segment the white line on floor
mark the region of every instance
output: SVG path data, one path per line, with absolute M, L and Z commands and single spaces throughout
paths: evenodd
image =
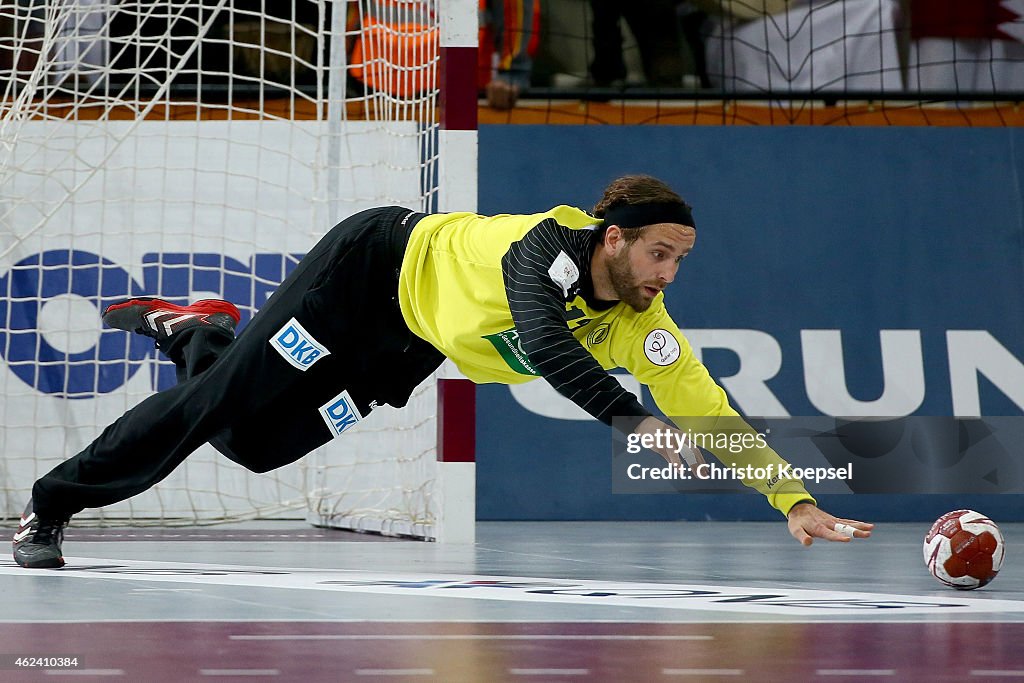
M 427 668 L 420 668 L 418 669 L 358 669 L 354 670 L 355 674 L 361 676 L 427 676 L 434 675 L 434 670 Z
M 460 640 L 546 640 L 569 641 L 701 641 L 714 640 L 712 635 L 615 635 L 603 634 L 599 635 L 519 634 L 342 634 L 277 634 L 271 635 L 233 634 L 228 637 L 232 640 L 285 640 Z
M 815 675 L 824 676 L 892 676 L 896 672 L 892 669 L 817 669 Z
M 665 675 L 692 676 L 737 676 L 745 674 L 743 669 L 710 669 L 688 668 L 666 668 L 661 671 Z
M 681 616 L 666 620 L 648 618 L 612 619 L 586 619 L 586 624 L 637 624 L 648 625 L 652 623 L 671 626 L 721 624 L 730 625 L 741 624 L 745 625 L 834 624 L 866 623 L 875 624 L 936 624 L 935 618 L 869 616 L 852 615 L 848 619 L 826 618 L 765 619 L 759 618 L 716 618 L 712 621 L 704 617 Z M 353 624 L 382 623 L 386 624 L 405 623 L 423 624 L 424 618 L 302 618 L 276 617 L 255 619 L 242 617 L 204 617 L 200 618 L 181 616 L 169 621 L 180 623 L 291 623 L 298 621 L 305 623 Z M 103 617 L 55 619 L 37 618 L 0 618 L 0 624 L 38 624 L 165 623 L 169 620 L 164 617 L 140 618 L 113 617 Z M 456 623 L 461 624 L 561 624 L 565 622 L 564 616 L 550 616 L 534 619 L 508 618 L 478 618 L 468 620 L 459 616 L 449 617 L 441 616 L 431 622 L 438 624 Z M 1024 619 L 1012 612 L 995 619 L 975 618 L 948 619 L 942 623 L 963 624 L 1024 623 Z M 1018 613 L 1024 613 L 1023 607 Z
M 995 677 L 1024 677 L 1024 669 L 1019 669 L 1017 670 L 971 670 L 969 675 L 973 676 L 984 677 L 988 676 Z
M 101 676 L 121 676 L 125 673 L 123 669 L 49 669 L 44 671 L 48 675 L 57 675 L 59 676 L 66 675 Z
M 589 673 L 589 669 L 547 668 L 528 669 L 524 668 L 511 668 L 507 670 L 513 675 L 527 676 L 570 675 L 585 675 Z
M 280 675 L 279 669 L 200 669 L 199 673 L 204 676 L 275 676 Z

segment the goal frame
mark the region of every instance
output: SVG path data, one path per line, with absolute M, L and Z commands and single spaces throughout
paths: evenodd
M 477 5 L 469 0 L 424 0 L 420 5 L 436 7 L 440 42 L 438 66 L 438 123 L 435 166 L 420 172 L 434 177 L 425 208 L 441 211 L 475 211 L 477 189 L 476 166 L 476 115 Z M 382 526 L 377 531 L 422 537 L 445 542 L 472 542 L 475 537 L 475 396 L 472 384 L 446 363 L 436 378 L 437 408 L 437 440 L 435 448 L 438 466 L 436 483 L 438 507 L 434 509 L 434 525 L 419 535 L 414 527 L 407 532 Z M 298 103 L 311 105 L 317 112 L 316 118 L 326 125 L 330 142 L 326 147 L 327 156 L 337 159 L 338 146 L 345 144 L 340 129 L 345 126 L 344 99 L 347 79 L 346 50 L 333 48 L 344 42 L 344 19 L 353 0 L 322 0 L 321 13 L 325 5 L 333 8 L 332 37 L 329 62 L 323 63 L 328 75 L 325 91 L 317 90 L 328 101 Z M 52 78 L 48 81 L 26 81 L 32 84 L 19 90 L 0 91 L 0 109 L 29 104 L 38 93 L 34 89 L 37 84 L 66 88 L 89 88 L 88 83 Z M 134 102 L 126 98 L 128 114 L 134 114 L 136 122 L 154 118 L 155 110 L 162 106 L 169 91 L 168 85 L 157 85 Z M 98 107 L 90 101 L 91 111 L 77 112 L 63 121 L 110 120 L 123 117 L 111 115 L 117 103 L 108 103 Z M 335 178 L 327 182 L 326 206 L 328 215 L 336 215 L 339 184 Z M 70 194 L 89 181 L 110 155 L 75 181 L 81 184 L 68 187 Z M 54 117 L 60 123 L 60 115 L 53 115 L 54 107 L 77 107 L 77 94 L 71 103 L 47 103 L 43 118 Z M 294 97 L 283 113 L 270 116 L 278 122 L 295 115 L 297 104 Z M 20 329 L 7 329 L 9 321 L 0 321 L 0 345 Z M 340 521 L 328 516 L 309 520 L 320 526 L 341 527 Z M 159 518 L 137 519 L 140 524 L 157 525 L 181 521 Z M 199 50 L 198 40 L 179 55 L 183 63 Z M 121 517 L 105 516 L 101 511 L 99 521 L 104 524 L 122 523 Z M 67 232 L 68 244 L 81 243 L 75 232 Z M 62 427 L 82 433 L 84 424 L 73 424 Z M 47 6 L 47 18 L 60 14 L 56 7 Z M 378 0 L 383 3 L 414 4 L 409 0 Z M 0 251 L 11 252 L 12 244 L 5 240 L 0 246 Z M 9 497 L 6 507 L 10 514 L 24 503 L 12 505 Z M 42 47 L 40 55 L 56 59 L 48 48 Z M 55 36 L 47 34 L 41 44 L 50 45 Z M 68 208 L 62 204 L 53 209 L 51 215 Z M 262 94 L 257 118 L 263 118 Z M 326 231 L 330 225 L 318 225 L 317 230 Z M 19 482 L 15 486 L 23 488 L 32 482 Z M 328 174 L 336 168 L 337 164 L 328 164 Z M 206 37 L 207 25 L 202 28 L 200 38 Z M 8 469 L 5 462 L 0 459 L 0 469 Z M 195 125 L 207 117 L 197 115 Z M 14 243 L 23 236 L 11 234 Z M 43 65 L 36 65 L 34 77 Z M 196 109 L 202 108 L 202 102 L 197 100 Z M 157 373 L 154 364 L 148 372 Z M 60 400 L 69 401 L 75 398 L 68 396 Z M 10 497 L 10 483 L 5 492 Z M 38 302 L 40 310 L 46 301 Z

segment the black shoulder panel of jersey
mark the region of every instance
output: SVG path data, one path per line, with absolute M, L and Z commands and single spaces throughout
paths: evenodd
M 566 302 L 572 301 L 579 292 L 581 278 L 590 278 L 590 262 L 594 239 L 593 231 L 566 228 L 550 217 L 540 223 L 511 245 L 502 260 L 503 278 L 510 310 L 523 351 L 540 374 L 558 391 L 597 419 L 610 425 L 613 416 L 645 417 L 651 414 L 603 368 L 572 334 L 565 319 Z

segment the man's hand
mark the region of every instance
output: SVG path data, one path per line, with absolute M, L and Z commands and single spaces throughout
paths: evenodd
M 841 542 L 848 542 L 852 540 L 850 536 L 835 530 L 836 524 L 843 524 L 854 528 L 853 536 L 857 538 L 869 538 L 874 524 L 834 517 L 810 503 L 799 503 L 790 510 L 788 516 L 788 527 L 791 534 L 804 546 L 810 546 L 813 542 L 813 538 L 822 538 L 830 541 Z
M 519 90 L 518 86 L 496 77 L 486 85 L 486 95 L 488 104 L 491 108 L 499 110 L 508 110 L 513 108 L 518 100 Z
M 684 445 L 682 452 L 677 452 L 670 443 L 666 443 L 663 448 L 650 448 L 661 456 L 670 464 L 680 466 L 685 462 L 693 466 L 706 462 L 699 448 L 689 445 Z M 655 417 L 651 416 L 644 419 L 638 426 L 635 433 L 655 435 L 659 432 L 665 434 L 670 432 L 675 435 L 670 442 L 679 443 L 689 443 L 683 439 L 683 434 L 676 428 Z

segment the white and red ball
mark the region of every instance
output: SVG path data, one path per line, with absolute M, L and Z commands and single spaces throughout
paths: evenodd
M 943 515 L 933 524 L 925 539 L 923 549 L 925 562 L 932 575 L 943 584 L 957 589 L 968 590 L 982 587 L 994 579 L 1001 567 L 1004 557 L 1004 539 L 997 525 L 981 513 L 970 510 L 956 510 Z

